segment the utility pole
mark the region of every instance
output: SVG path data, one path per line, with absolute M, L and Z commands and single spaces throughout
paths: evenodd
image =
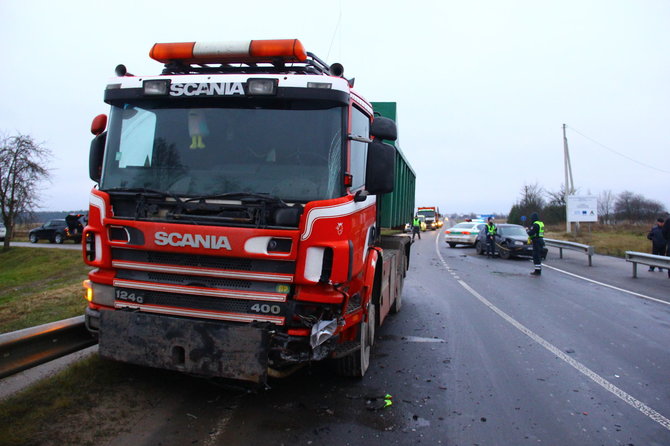
M 571 228 L 569 218 L 567 205 L 569 195 L 574 194 L 574 186 L 572 174 L 568 145 L 566 134 L 566 124 L 563 124 L 564 157 L 565 185 L 565 192 L 566 214 L 566 232 L 570 232 Z

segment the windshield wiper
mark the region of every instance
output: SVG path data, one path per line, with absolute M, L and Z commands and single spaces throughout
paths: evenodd
M 139 195 L 152 194 L 157 195 L 161 197 L 168 197 L 172 198 L 176 201 L 181 203 L 182 202 L 181 198 L 170 191 L 163 191 L 155 189 L 147 188 L 132 188 L 116 187 L 118 188 L 102 189 L 100 191 L 107 192 L 119 192 L 126 193 L 134 195 Z
M 231 192 L 232 193 L 216 194 L 194 197 L 184 200 L 184 203 L 197 202 L 201 202 L 207 200 L 239 200 L 243 202 L 248 201 L 260 201 L 264 203 L 276 203 L 285 206 L 289 206 L 280 198 L 271 194 L 259 193 Z

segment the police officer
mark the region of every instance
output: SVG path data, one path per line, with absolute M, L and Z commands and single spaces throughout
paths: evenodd
M 545 244 L 544 241 L 544 223 L 540 221 L 537 213 L 532 213 L 530 219 L 533 222 L 527 231 L 528 235 L 533 247 L 533 251 L 534 271 L 529 274 L 533 275 L 540 276 L 542 268 L 542 252 Z
M 412 225 L 412 239 L 413 241 L 415 237 L 417 234 L 420 240 L 421 238 L 421 234 L 420 236 L 421 228 L 421 224 L 420 220 L 416 214 L 415 216 Z
M 493 218 L 489 217 L 485 226 L 487 247 L 487 257 L 493 257 L 495 254 L 495 236 L 497 233 L 497 228 L 493 222 Z

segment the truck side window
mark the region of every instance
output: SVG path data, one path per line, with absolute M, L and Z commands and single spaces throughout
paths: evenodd
M 352 140 L 350 143 L 350 173 L 353 177 L 352 190 L 360 188 L 365 185 L 365 179 L 367 152 L 367 143 Z M 365 138 L 369 138 L 369 132 L 370 122 L 369 117 L 354 107 L 352 110 L 351 135 Z

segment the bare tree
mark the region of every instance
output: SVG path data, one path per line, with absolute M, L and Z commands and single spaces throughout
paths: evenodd
M 544 189 L 536 183 L 529 185 L 524 184 L 521 191 L 521 199 L 513 205 L 508 215 L 507 221 L 511 223 L 522 224 L 522 217 L 527 217 L 533 213 L 533 212 L 542 213 L 545 206 L 545 201 L 543 197 Z
M 51 157 L 51 152 L 39 143 L 35 142 L 31 136 L 19 134 L 15 136 L 0 136 L 0 209 L 2 218 L 7 231 L 4 243 L 3 250 L 9 249 L 9 242 L 13 235 L 17 217 L 22 213 L 32 211 L 37 205 L 37 183 L 49 179 L 50 173 L 45 166 Z
M 548 205 L 553 206 L 561 206 L 566 207 L 566 194 L 565 187 L 562 183 L 560 189 L 557 191 L 546 191 L 546 195 L 548 199 Z
M 598 215 L 599 219 L 602 224 L 610 224 L 612 219 L 613 214 L 614 202 L 614 196 L 611 190 L 604 190 L 599 194 L 597 207 Z
M 544 191 L 542 187 L 536 183 L 529 185 L 524 184 L 522 191 L 522 195 L 519 205 L 524 208 L 537 212 L 541 212 L 541 211 L 545 205 L 545 201 L 543 197 Z
M 641 195 L 628 191 L 624 191 L 618 195 L 614 204 L 614 211 L 618 220 L 624 220 L 635 223 L 652 220 L 666 211 L 663 205 L 656 201 L 647 199 Z

